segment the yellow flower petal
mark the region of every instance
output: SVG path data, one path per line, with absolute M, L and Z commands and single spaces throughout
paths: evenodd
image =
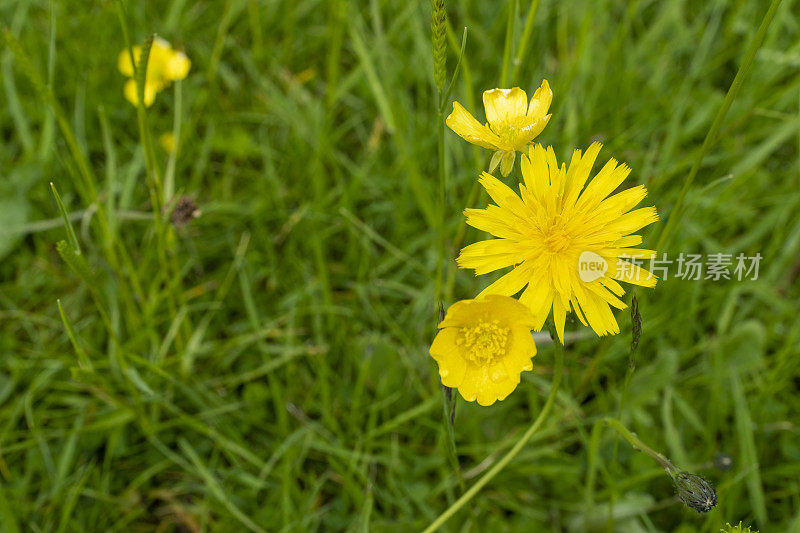
M 133 65 L 131 62 L 130 53 L 128 49 L 123 49 L 118 56 L 118 70 L 124 75 L 130 77 L 134 77 L 134 70 Z M 134 60 L 138 62 L 141 52 L 141 46 L 136 45 L 132 47 Z
M 191 62 L 187 56 L 182 52 L 172 52 L 165 66 L 165 77 L 172 81 L 180 80 L 186 78 L 190 69 Z
M 432 344 L 430 350 L 430 354 L 439 364 L 439 372 L 443 385 L 454 388 L 458 387 L 463 379 L 467 363 L 457 343 L 457 328 L 445 328 L 439 331 Z
M 474 269 L 477 276 L 503 268 L 515 265 L 519 254 L 519 247 L 513 242 L 503 239 L 476 242 L 462 249 L 456 260 L 459 267 Z
M 479 178 L 479 183 L 484 187 L 491 198 L 501 209 L 508 210 L 514 213 L 523 220 L 528 211 L 524 203 L 518 195 L 507 185 L 490 174 L 484 172 Z M 515 153 L 511 152 L 512 156 Z
M 492 234 L 498 237 L 513 239 L 521 238 L 522 235 L 517 228 L 515 223 L 506 216 L 502 208 L 490 205 L 487 209 L 473 209 L 469 208 L 464 210 L 467 224 L 475 228 Z
M 525 147 L 535 138 L 540 134 L 548 123 L 551 116 L 549 114 L 537 120 L 531 120 L 527 117 L 518 120 L 516 127 L 517 133 L 513 143 L 515 151 L 524 151 Z
M 528 107 L 527 115 L 533 119 L 538 120 L 547 115 L 553 96 L 552 91 L 547 80 L 543 80 L 541 85 L 535 92 Z
M 498 123 L 509 122 L 517 117 L 526 115 L 528 105 L 527 94 L 521 89 L 517 87 L 510 89 L 496 89 L 488 90 L 483 93 L 483 101 L 488 122 L 493 126 Z
M 451 128 L 454 132 L 466 140 L 474 144 L 487 148 L 493 149 L 497 148 L 500 143 L 499 137 L 486 126 L 481 124 L 457 102 L 453 102 L 453 112 L 446 119 L 446 125 Z
M 524 264 L 515 268 L 510 272 L 504 275 L 490 285 L 479 294 L 479 297 L 491 294 L 498 294 L 506 296 L 511 296 L 522 290 L 529 281 L 531 270 L 531 264 L 526 265 Z
M 129 78 L 124 87 L 124 96 L 132 105 L 137 106 L 138 104 L 138 93 L 135 80 Z M 154 101 L 156 93 L 158 92 L 157 86 L 149 82 L 146 82 L 144 88 L 144 101 L 145 107 L 150 107 Z
M 512 329 L 511 345 L 509 347 L 509 357 L 505 360 L 510 376 L 516 372 L 533 370 L 532 358 L 537 354 L 536 346 L 529 327 L 518 326 Z

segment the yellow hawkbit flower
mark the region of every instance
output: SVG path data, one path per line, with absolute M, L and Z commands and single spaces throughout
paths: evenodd
M 153 41 L 148 61 L 144 92 L 144 104 L 148 107 L 153 103 L 156 94 L 168 86 L 172 82 L 187 77 L 191 64 L 191 62 L 183 52 L 173 49 L 170 43 L 157 36 Z M 131 78 L 126 83 L 124 90 L 124 97 L 135 106 L 138 102 L 138 98 L 133 66 L 128 48 L 120 52 L 118 59 L 118 67 L 121 73 Z M 138 45 L 132 47 L 134 61 L 138 62 L 143 48 Z
M 535 321 L 530 310 L 511 297 L 492 294 L 475 300 L 462 300 L 452 305 L 448 310 L 444 320 L 439 323 L 439 330 L 430 348 L 430 354 L 437 361 L 442 382 L 445 386 L 458 389 L 463 398 L 468 401 L 476 400 L 482 407 L 504 399 L 515 389 L 520 380 L 520 372 L 533 369 L 531 358 L 536 354 L 536 347 L 530 331 Z
M 475 269 L 476 276 L 513 266 L 512 270 L 487 287 L 481 294 L 514 295 L 524 289 L 519 299 L 535 314 L 534 330 L 540 330 L 551 310 L 559 337 L 563 343 L 566 313 L 572 310 L 583 324 L 589 326 L 600 336 L 619 333 L 619 327 L 610 308 L 624 309 L 626 305 L 618 298 L 625 292 L 616 280 L 648 287 L 656 285 L 656 277 L 638 266 L 634 261 L 654 257 L 655 251 L 633 248 L 642 242 L 641 236 L 632 234 L 659 219 L 654 206 L 630 210 L 646 197 L 646 188 L 640 185 L 611 195 L 629 174 L 631 168 L 612 159 L 586 184 L 601 145 L 594 142 L 583 155 L 576 149 L 568 168 L 563 164 L 559 168 L 553 148 L 536 144 L 522 157 L 521 166 L 524 184 L 520 184 L 520 195 L 491 175 L 484 172 L 479 180 L 496 204 L 483 209 L 466 209 L 467 224 L 499 238 L 475 243 L 462 249 L 457 261 L 461 268 Z
M 488 124 L 482 125 L 458 102 L 453 102 L 453 110 L 446 120 L 446 124 L 456 133 L 469 142 L 495 151 L 490 164 L 489 172 L 493 172 L 499 163 L 503 177 L 511 172 L 517 151 L 524 152 L 529 144 L 546 126 L 551 116 L 548 112 L 553 96 L 547 80 L 543 80 L 541 85 L 534 94 L 529 103 L 525 91 L 517 87 L 510 89 L 496 89 L 488 90 L 483 93 L 483 100 Z

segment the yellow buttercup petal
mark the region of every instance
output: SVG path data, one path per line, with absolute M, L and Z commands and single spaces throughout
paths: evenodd
M 547 80 L 543 80 L 541 85 L 535 92 L 528 107 L 527 115 L 533 119 L 538 120 L 546 116 L 552 101 L 553 95 L 552 91 Z
M 500 142 L 499 137 L 487 127 L 481 124 L 457 102 L 453 102 L 453 112 L 446 119 L 446 125 L 452 129 L 457 134 L 466 140 L 474 144 L 487 148 L 494 148 L 498 146 Z
M 514 150 L 523 152 L 530 142 L 541 133 L 551 118 L 549 114 L 536 120 L 532 120 L 527 116 L 516 121 L 516 126 L 517 134 L 513 142 Z
M 170 56 L 165 67 L 165 77 L 168 79 L 173 81 L 185 79 L 191 67 L 191 62 L 184 52 L 173 52 Z
M 132 105 L 137 106 L 138 104 L 138 93 L 136 83 L 134 79 L 129 79 L 124 86 L 124 96 Z M 158 91 L 157 85 L 147 82 L 146 81 L 144 88 L 144 101 L 145 107 L 150 107 L 154 101 L 156 95 Z
M 123 49 L 118 56 L 118 70 L 124 75 L 130 77 L 134 77 L 134 69 L 131 60 L 131 55 L 129 49 Z M 141 46 L 136 45 L 132 47 L 132 49 L 134 60 L 138 62 L 141 54 Z
M 483 96 L 483 101 L 488 122 L 491 126 L 502 123 L 509 122 L 518 117 L 525 116 L 527 113 L 528 102 L 526 93 L 521 88 L 516 87 L 511 89 L 495 89 L 484 91 Z

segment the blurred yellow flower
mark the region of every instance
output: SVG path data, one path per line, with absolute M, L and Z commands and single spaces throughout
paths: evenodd
M 169 42 L 157 36 L 153 41 L 148 61 L 144 95 L 145 106 L 149 107 L 153 102 L 157 93 L 167 87 L 171 82 L 185 78 L 188 74 L 191 64 L 190 60 L 183 52 L 173 49 Z M 118 68 L 121 73 L 131 78 L 126 83 L 124 90 L 124 97 L 135 106 L 138 101 L 133 65 L 131 61 L 129 49 L 125 49 L 120 52 L 118 59 Z M 132 47 L 134 61 L 139 62 L 142 50 L 141 46 L 137 45 Z
M 126 99 L 135 106 L 138 105 L 138 96 L 136 82 L 133 78 L 126 81 L 124 86 L 123 93 Z M 157 92 L 160 90 L 156 84 L 146 81 L 144 88 L 144 103 L 146 107 L 150 107 L 154 101 Z
M 504 399 L 515 389 L 520 380 L 520 372 L 534 368 L 531 359 L 536 353 L 536 347 L 530 331 L 535 321 L 531 311 L 519 302 L 507 296 L 491 294 L 483 298 L 456 302 L 449 309 L 430 348 L 430 354 L 437 361 L 442 382 L 445 386 L 457 389 L 466 401 L 477 400 L 480 405 L 487 406 Z
M 174 152 L 175 146 L 175 135 L 171 132 L 165 132 L 160 135 L 158 140 L 159 144 L 165 152 L 170 153 Z
M 540 330 L 552 309 L 558 335 L 563 343 L 566 313 L 572 310 L 583 324 L 589 326 L 600 336 L 619 333 L 619 327 L 609 306 L 623 309 L 627 306 L 618 298 L 625 292 L 616 280 L 648 287 L 656 285 L 656 277 L 625 258 L 644 260 L 655 256 L 655 251 L 633 248 L 642 242 L 641 236 L 632 234 L 659 219 L 654 206 L 630 210 L 646 197 L 646 188 L 640 185 L 611 195 L 630 173 L 630 168 L 611 159 L 587 185 L 592 167 L 601 147 L 600 143 L 593 143 L 583 155 L 576 149 L 568 168 L 563 164 L 559 167 L 552 147 L 532 146 L 521 162 L 524 184 L 520 184 L 520 195 L 491 175 L 484 172 L 479 180 L 496 204 L 483 209 L 466 209 L 467 224 L 499 238 L 475 243 L 462 249 L 456 261 L 461 268 L 475 269 L 476 276 L 512 266 L 512 270 L 487 287 L 481 294 L 515 295 L 523 289 L 520 299 L 535 315 L 534 330 Z
M 545 128 L 551 116 L 548 112 L 553 96 L 547 80 L 543 80 L 541 85 L 534 94 L 529 103 L 525 91 L 517 87 L 510 89 L 496 89 L 488 90 L 483 93 L 483 100 L 488 124 L 482 125 L 458 102 L 453 102 L 453 110 L 446 120 L 446 124 L 457 134 L 471 143 L 487 148 L 495 150 L 490 166 L 489 172 L 493 172 L 499 163 L 503 177 L 511 172 L 517 151 L 523 152 L 531 141 Z

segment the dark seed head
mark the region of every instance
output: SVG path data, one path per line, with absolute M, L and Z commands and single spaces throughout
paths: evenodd
M 201 212 L 193 198 L 186 196 L 180 196 L 177 200 L 174 208 L 171 214 L 171 221 L 176 228 L 180 228 L 184 226 L 194 219 L 200 216 Z

